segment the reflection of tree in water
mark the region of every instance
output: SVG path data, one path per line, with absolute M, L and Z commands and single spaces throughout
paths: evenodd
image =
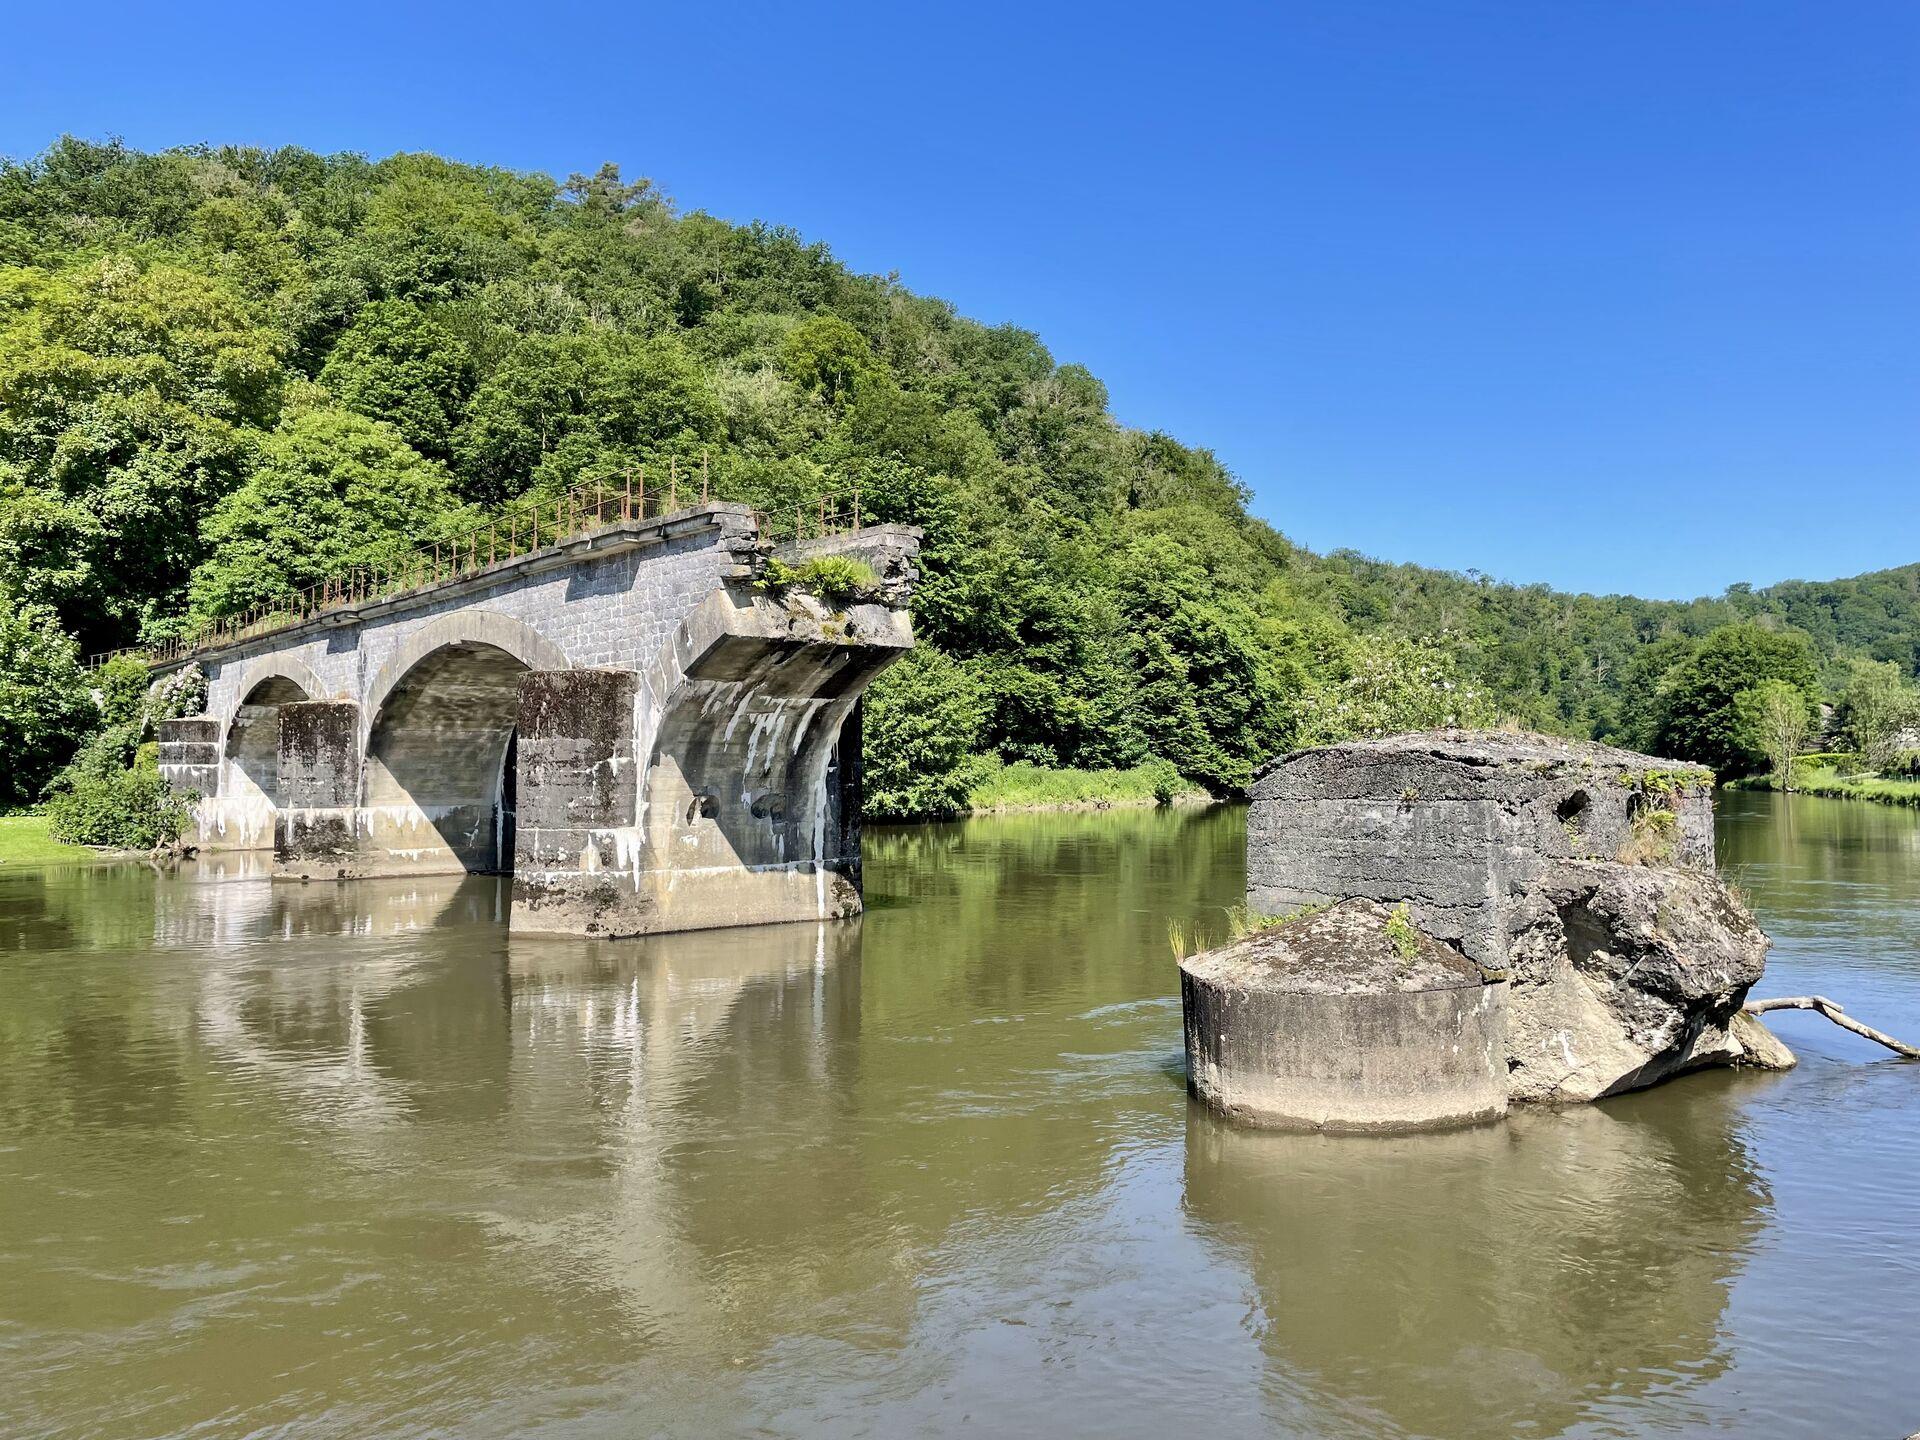
M 1196 1105 L 1189 1114 L 1185 1208 L 1202 1233 L 1249 1270 L 1257 1291 L 1274 1392 L 1322 1414 L 1322 1434 L 1552 1436 L 1622 1400 L 1684 1406 L 1687 1391 L 1728 1367 L 1719 1327 L 1733 1279 L 1766 1223 L 1771 1200 L 1737 1130 L 1741 1077 L 1696 1077 L 1600 1106 L 1517 1116 L 1503 1126 L 1392 1140 L 1259 1133 L 1230 1127 Z
M 1079 993 L 1110 998 L 1117 966 L 1147 985 L 1139 994 L 1167 993 L 1167 919 L 1201 913 L 1217 929 L 1224 929 L 1224 910 L 1244 892 L 1244 811 L 1234 806 L 1204 810 L 1123 809 L 1074 816 L 1070 825 L 1050 814 L 1015 814 L 941 825 L 868 828 L 865 840 L 866 877 L 876 920 L 887 934 L 885 953 L 907 962 L 868 984 L 869 1015 L 894 1003 L 890 982 L 903 983 L 902 1001 L 919 1009 L 937 984 L 944 1003 L 973 1010 L 1013 1010 L 1054 995 Z
M 1816 937 L 1834 932 L 1836 887 L 1845 887 L 1844 931 L 1850 940 L 1888 940 L 1902 961 L 1911 954 L 1910 915 L 1916 873 L 1920 871 L 1920 811 L 1865 801 L 1747 792 L 1724 792 L 1718 802 L 1717 851 L 1721 869 L 1737 878 L 1751 891 L 1758 917 L 1781 940 L 1803 930 Z

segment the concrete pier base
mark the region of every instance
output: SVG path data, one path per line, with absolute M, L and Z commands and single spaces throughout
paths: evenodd
M 1504 1054 L 1507 985 L 1452 950 L 1408 928 L 1395 943 L 1394 915 L 1371 902 L 1355 901 L 1182 962 L 1182 993 L 1190 1085 L 1203 1100 L 1234 1119 L 1270 1128 L 1387 1132 L 1443 1128 L 1497 1119 L 1508 1109 Z

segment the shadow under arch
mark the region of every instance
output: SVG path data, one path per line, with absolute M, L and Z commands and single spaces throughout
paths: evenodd
M 520 683 L 531 667 L 523 657 L 491 643 L 463 638 L 430 649 L 384 687 L 370 719 L 362 781 L 364 824 L 375 850 L 384 852 L 388 862 L 416 873 L 463 870 L 486 873 L 510 873 L 513 864 L 516 757 Z
M 566 670 L 572 667 L 563 649 L 525 622 L 498 612 L 478 609 L 457 611 L 437 618 L 415 629 L 381 666 L 363 697 L 362 714 L 367 736 L 391 693 L 421 662 L 443 648 L 461 646 L 484 646 L 494 648 L 518 661 L 523 670 Z

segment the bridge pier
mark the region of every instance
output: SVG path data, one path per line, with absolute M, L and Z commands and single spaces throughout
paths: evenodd
M 880 603 L 835 610 L 811 596 L 745 596 L 718 593 L 688 619 L 670 657 L 643 676 L 574 671 L 529 676 L 522 688 L 520 796 L 512 926 L 519 931 L 624 935 L 848 916 L 860 911 L 858 698 L 874 676 L 912 643 L 904 615 Z
M 275 876 L 280 879 L 337 879 L 364 873 L 361 837 L 364 828 L 358 803 L 361 784 L 360 705 L 351 701 L 309 701 L 283 704 L 279 709 L 278 778 L 282 803 L 274 819 Z

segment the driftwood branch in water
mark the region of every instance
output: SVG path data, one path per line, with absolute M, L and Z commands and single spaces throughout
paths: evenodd
M 1774 1010 L 1789 1009 L 1811 1010 L 1821 1014 L 1843 1028 L 1886 1047 L 1908 1059 L 1920 1059 L 1920 1050 L 1906 1044 L 1847 1015 L 1841 1006 L 1825 997 L 1818 995 L 1774 998 L 1751 1001 L 1743 1007 L 1746 1013 L 1758 1015 Z

